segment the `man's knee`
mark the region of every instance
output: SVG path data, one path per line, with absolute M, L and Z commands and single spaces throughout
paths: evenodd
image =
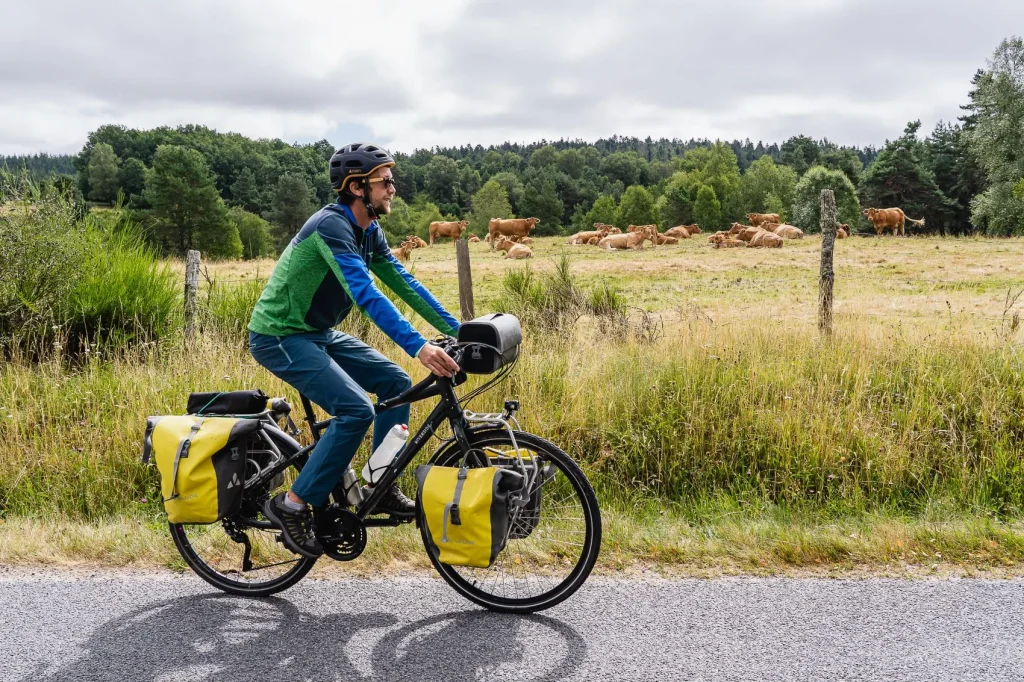
M 368 398 L 364 401 L 361 401 L 350 410 L 345 416 L 351 419 L 354 424 L 368 429 L 372 424 L 376 415 L 372 404 Z
M 390 375 L 390 380 L 384 389 L 381 394 L 381 399 L 385 399 L 394 397 L 411 388 L 413 384 L 409 375 L 399 365 L 393 365 Z

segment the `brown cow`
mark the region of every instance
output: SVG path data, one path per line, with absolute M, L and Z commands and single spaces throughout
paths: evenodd
M 841 239 L 849 237 L 851 233 L 851 227 L 847 224 L 843 223 L 838 225 L 837 234 L 837 238 Z
M 780 215 L 772 213 L 768 214 L 756 213 L 748 213 L 746 216 L 750 225 L 757 226 L 764 222 L 775 223 L 780 223 Z
M 403 241 L 399 248 L 395 249 L 391 249 L 391 254 L 400 261 L 409 261 L 410 259 L 412 249 L 416 248 L 412 242 L 408 241 Z
M 468 241 L 472 243 L 476 243 L 480 242 L 480 238 L 475 235 L 470 235 L 468 239 Z
M 503 235 L 499 235 L 492 244 L 495 248 L 506 250 L 505 258 L 522 259 L 532 258 L 533 254 L 532 250 L 527 246 L 515 242 Z
M 642 247 L 644 241 L 651 241 L 654 246 L 658 234 L 654 225 L 641 226 L 637 231 L 631 233 L 607 236 L 598 243 L 598 247 L 608 250 L 615 249 L 619 250 L 628 249 L 637 249 Z
M 489 221 L 487 241 L 491 242 L 492 248 L 494 247 L 494 240 L 498 235 L 527 237 L 540 220 L 536 218 L 532 217 L 525 219 L 501 219 L 493 218 Z
M 609 234 L 621 234 L 622 232 L 620 228 L 614 226 L 601 223 L 594 223 L 593 226 L 596 230 L 606 229 Z
M 413 244 L 413 248 L 423 248 L 428 246 L 427 242 L 421 238 L 415 235 L 409 235 L 403 243 L 407 242 L 411 242 Z
M 455 240 L 459 239 L 468 226 L 468 221 L 463 220 L 459 221 L 432 221 L 429 226 L 430 245 L 432 246 L 436 237 L 449 237 Z
M 746 245 L 745 241 L 731 237 L 727 231 L 719 231 L 709 237 L 708 242 L 715 248 L 729 248 L 742 247 Z
M 600 223 L 601 227 L 593 231 L 587 231 L 577 232 L 568 239 L 567 244 L 572 245 L 581 245 L 588 244 L 591 239 L 596 237 L 598 240 L 608 235 L 609 234 L 608 227 Z
M 650 241 L 655 246 L 659 243 L 657 239 L 659 235 L 656 225 L 652 224 L 646 225 L 632 225 L 632 224 L 627 227 L 627 233 L 637 233 L 646 230 L 652 233 L 653 236 Z
M 768 229 L 767 225 L 771 225 L 775 229 L 767 230 L 785 239 L 800 239 L 804 237 L 804 232 L 795 226 L 787 224 L 775 224 L 763 223 L 761 228 Z
M 673 245 L 678 244 L 680 238 L 663 234 L 657 234 L 657 245 Z
M 670 228 L 662 234 L 679 239 L 685 239 L 690 238 L 691 234 L 685 226 L 680 225 Z
M 923 227 L 925 223 L 924 219 L 916 220 L 910 218 L 899 208 L 880 209 L 872 208 L 866 208 L 863 213 L 874 226 L 876 230 L 877 235 L 882 235 L 885 229 L 892 229 L 894 237 L 895 235 L 905 236 L 905 221 L 909 220 L 913 224 Z
M 784 240 L 781 236 L 766 230 L 762 230 L 751 238 L 747 246 L 753 248 L 782 248 Z
M 732 228 L 728 231 L 728 235 L 739 239 L 745 242 L 750 242 L 756 234 L 768 231 L 758 227 L 747 226 L 739 223 L 733 223 Z

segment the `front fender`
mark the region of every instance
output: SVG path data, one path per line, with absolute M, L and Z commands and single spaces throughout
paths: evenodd
M 507 430 L 501 427 L 496 427 L 490 424 L 481 424 L 481 425 L 469 428 L 466 434 L 471 437 L 479 435 L 487 435 L 492 432 L 506 434 Z M 427 462 L 430 464 L 434 464 L 442 454 L 456 444 L 454 436 L 443 441 L 432 454 Z M 512 430 L 517 434 L 521 432 Z

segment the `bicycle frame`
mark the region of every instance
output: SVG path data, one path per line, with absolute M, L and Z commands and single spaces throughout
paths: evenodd
M 466 379 L 461 371 L 455 378 L 443 378 L 432 374 L 397 397 L 374 405 L 375 414 L 401 405 L 409 404 L 440 395 L 441 399 L 415 434 L 405 444 L 374 487 L 373 491 L 359 506 L 356 512 L 361 520 L 366 521 L 390 486 L 420 451 L 429 439 L 446 420 L 450 423 L 454 437 L 464 454 L 469 452 L 470 444 L 467 434 L 470 426 L 453 388 Z M 254 487 L 288 468 L 297 459 L 307 455 L 320 440 L 323 429 L 329 425 L 332 418 L 317 421 L 312 403 L 305 395 L 300 396 L 306 415 L 305 420 L 310 427 L 314 442 L 288 457 L 283 457 L 273 466 L 261 472 L 253 482 Z M 277 425 L 266 424 L 264 428 L 278 430 Z

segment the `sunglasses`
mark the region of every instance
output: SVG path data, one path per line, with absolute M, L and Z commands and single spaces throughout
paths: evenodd
M 389 177 L 384 177 L 372 178 L 368 179 L 368 183 L 383 182 L 385 187 L 386 188 L 393 188 L 396 186 L 396 182 L 394 176 Z

